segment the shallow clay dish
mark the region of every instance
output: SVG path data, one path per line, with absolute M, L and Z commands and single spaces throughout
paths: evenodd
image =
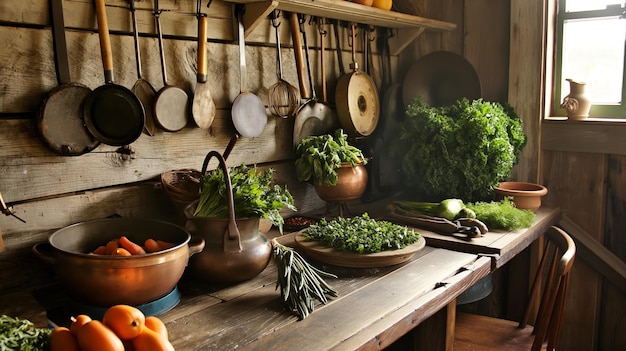
M 522 209 L 529 209 L 535 211 L 541 206 L 541 198 L 546 195 L 548 191 L 547 188 L 539 184 L 523 182 L 502 182 L 494 189 L 500 199 L 506 196 L 511 196 L 517 208 Z

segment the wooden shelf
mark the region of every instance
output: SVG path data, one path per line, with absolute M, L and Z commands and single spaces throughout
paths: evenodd
M 416 38 L 426 30 L 452 30 L 456 28 L 457 24 L 391 11 L 387 11 L 357 4 L 344 0 L 281 0 L 269 1 L 247 0 L 225 0 L 232 3 L 244 4 L 246 8 L 243 21 L 246 29 L 246 35 L 252 31 L 274 10 L 280 10 L 310 15 L 323 18 L 333 19 L 382 27 L 397 29 L 397 35 L 390 39 L 391 55 L 397 55 Z

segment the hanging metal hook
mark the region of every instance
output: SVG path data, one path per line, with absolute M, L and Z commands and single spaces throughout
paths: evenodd
M 12 216 L 24 223 L 26 223 L 26 222 L 15 214 L 12 206 L 7 206 L 0 192 L 0 212 L 4 213 L 7 216 Z
M 316 19 L 318 30 L 321 36 L 325 37 L 327 34 L 328 33 L 326 29 L 324 29 L 324 20 L 321 18 L 317 18 L 316 16 Z
M 348 36 L 348 45 L 349 47 L 353 47 L 353 45 L 355 45 L 354 41 L 355 41 L 357 36 L 356 25 L 353 21 L 351 24 L 351 34 L 352 35 Z
M 269 16 L 271 20 L 272 25 L 274 28 L 278 28 L 280 26 L 281 22 L 279 21 L 278 20 L 280 16 L 280 10 L 275 10 L 271 12 Z
M 376 39 L 376 35 L 375 34 L 371 36 L 370 37 L 370 33 L 376 33 L 376 27 L 371 25 L 367 25 L 366 28 L 367 34 L 366 34 L 369 41 L 372 42 Z

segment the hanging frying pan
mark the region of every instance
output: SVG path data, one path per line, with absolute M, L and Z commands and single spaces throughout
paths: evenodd
M 162 11 L 159 8 L 158 0 L 154 0 L 154 15 L 156 24 L 159 47 L 161 66 L 164 86 L 158 92 L 154 104 L 155 119 L 158 125 L 164 130 L 170 132 L 175 132 L 183 129 L 186 125 L 189 112 L 189 98 L 186 92 L 182 89 L 168 84 L 167 79 L 167 75 L 164 46 L 163 45 L 162 31 L 160 17 Z
M 208 18 L 206 14 L 201 13 L 200 8 L 201 1 L 198 0 L 197 5 L 198 31 L 197 64 L 197 81 L 195 89 L 194 96 L 192 103 L 192 115 L 195 122 L 198 127 L 204 129 L 208 129 L 211 125 L 215 117 L 216 111 L 216 107 L 211 93 L 210 86 L 207 82 L 207 73 L 208 69 L 207 56 L 207 36 Z
M 294 136 L 293 141 L 295 147 L 305 138 L 312 135 L 316 135 L 329 134 L 340 127 L 336 111 L 324 102 L 318 100 L 313 83 L 307 37 L 304 24 L 304 16 L 300 20 L 300 31 L 302 35 L 302 39 L 304 46 L 307 72 L 311 93 L 311 97 L 308 102 L 303 105 L 297 115 L 294 124 Z M 322 76 L 326 73 L 323 66 L 321 69 Z M 324 57 L 324 52 L 320 51 L 320 56 Z M 302 46 L 298 45 L 299 50 Z
M 155 122 L 153 106 L 156 95 L 156 90 L 147 80 L 143 78 L 142 73 L 141 59 L 137 24 L 136 11 L 134 4 L 134 0 L 128 0 L 132 17 L 133 30 L 134 36 L 135 53 L 137 72 L 138 78 L 131 90 L 138 98 L 141 102 L 145 112 L 145 120 L 144 131 L 147 135 L 152 136 L 156 134 L 157 127 Z
M 319 101 L 316 95 L 311 71 L 310 58 L 305 27 L 305 21 L 303 16 L 299 20 L 299 33 L 294 33 L 294 36 L 302 36 L 302 42 L 298 39 L 294 40 L 294 49 L 301 50 L 303 44 L 304 47 L 307 73 L 311 97 L 304 97 L 309 100 L 301 107 L 296 116 L 294 124 L 294 146 L 296 146 L 307 136 L 327 134 L 332 132 L 339 127 L 335 111 L 327 104 Z
M 105 5 L 105 0 L 95 0 L 99 35 L 104 72 L 105 84 L 97 88 L 88 95 L 83 104 L 83 113 L 86 126 L 97 139 L 106 144 L 114 146 L 122 146 L 130 144 L 140 136 L 143 130 L 145 121 L 145 113 L 141 103 L 135 94 L 130 90 L 114 83 L 113 63 Z
M 351 28 L 352 44 L 352 62 L 351 67 L 354 72 L 345 74 L 338 80 L 335 97 L 337 112 L 341 125 L 348 135 L 352 137 L 368 136 L 375 130 L 379 117 L 379 101 L 377 88 L 369 75 L 359 69 L 356 60 L 356 41 L 355 24 L 353 23 Z
M 408 70 L 403 82 L 402 90 L 404 106 L 408 106 L 416 96 L 421 96 L 423 101 L 432 106 L 438 107 L 452 105 L 459 99 L 464 97 L 473 100 L 481 97 L 481 87 L 478 75 L 471 64 L 464 57 L 451 52 L 443 51 L 436 51 L 419 58 Z
M 252 138 L 260 136 L 263 132 L 267 123 L 267 114 L 263 103 L 258 96 L 247 91 L 246 59 L 245 52 L 245 42 L 243 20 L 243 7 L 237 4 L 236 9 L 238 24 L 238 33 L 240 61 L 240 78 L 241 88 L 240 93 L 233 102 L 231 110 L 231 116 L 235 128 L 240 135 L 245 137 Z
M 92 90 L 81 84 L 70 81 L 70 76 L 64 24 L 62 0 L 50 0 L 50 9 L 52 25 L 54 50 L 57 74 L 59 85 L 48 93 L 40 105 L 37 118 L 38 129 L 45 143 L 50 149 L 58 154 L 72 156 L 81 155 L 94 149 L 100 142 L 85 128 L 82 117 L 81 103 Z

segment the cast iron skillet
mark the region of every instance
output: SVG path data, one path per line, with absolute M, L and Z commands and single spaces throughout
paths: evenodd
M 50 5 L 53 35 L 54 50 L 57 74 L 59 85 L 48 93 L 40 105 L 37 118 L 39 132 L 47 146 L 57 154 L 68 156 L 77 156 L 89 152 L 101 143 L 93 137 L 85 127 L 83 122 L 81 106 L 86 96 L 91 93 L 91 89 L 82 84 L 70 81 L 70 74 L 64 24 L 62 0 L 51 0 Z
M 97 88 L 87 96 L 83 104 L 83 111 L 85 124 L 94 137 L 103 143 L 114 146 L 120 146 L 127 145 L 135 141 L 142 133 L 145 121 L 145 114 L 143 106 L 135 94 L 130 90 L 114 83 L 113 63 L 105 5 L 105 0 L 95 0 L 99 35 L 104 72 L 105 84 Z

